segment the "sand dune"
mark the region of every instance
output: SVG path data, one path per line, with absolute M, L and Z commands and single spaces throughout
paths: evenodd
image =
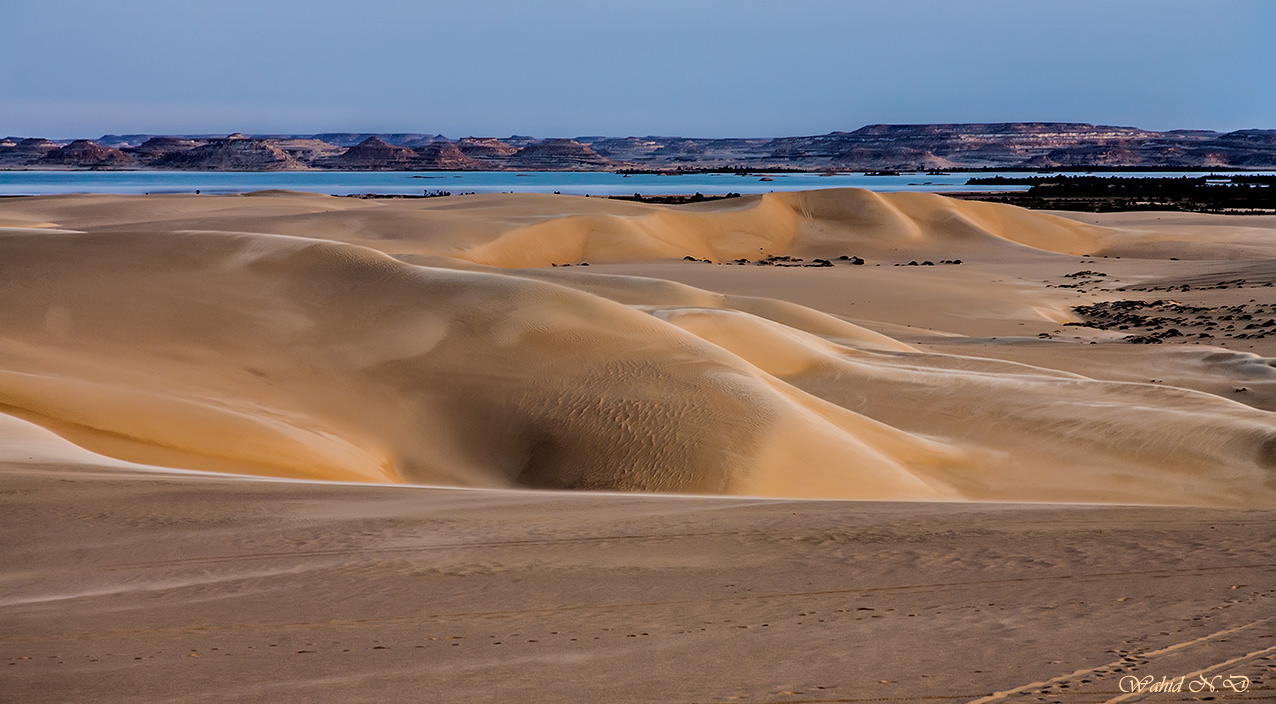
M 392 253 L 438 254 L 498 267 L 546 267 L 552 264 L 677 259 L 686 256 L 723 260 L 785 254 L 805 256 L 894 255 L 903 258 L 1001 253 L 1011 255 L 1022 245 L 1071 254 L 1097 253 L 1112 242 L 1136 238 L 1134 234 L 997 204 L 961 201 L 925 193 L 877 193 L 856 189 L 834 189 L 822 191 L 770 193 L 675 207 L 603 199 L 539 194 L 481 195 L 415 200 L 367 200 L 275 191 L 239 196 L 199 198 L 175 195 L 139 196 L 51 196 L 8 205 L 0 214 L 0 226 L 30 227 L 58 223 L 76 229 L 215 230 L 285 234 L 350 242 Z M 1153 232 L 1141 239 L 1162 239 Z
M 0 209 L 0 411 L 48 429 L 88 450 L 141 464 L 287 477 L 482 487 L 531 487 L 866 499 L 1064 501 L 1251 506 L 1276 506 L 1276 416 L 1259 403 L 1238 403 L 1222 390 L 1230 380 L 1273 371 L 1261 355 L 1249 367 L 1219 358 L 1196 376 L 1220 381 L 1175 386 L 1088 371 L 1087 365 L 1026 354 L 964 350 L 957 344 L 985 328 L 1068 323 L 1080 293 L 1028 281 L 1034 267 L 1077 267 L 1077 255 L 1147 247 L 1146 267 L 1155 267 L 1166 237 L 1154 230 L 1110 227 L 992 204 L 955 201 L 937 196 L 844 190 L 745 197 L 680 208 L 560 196 L 483 196 L 381 201 L 286 193 L 233 196 L 76 196 L 12 199 Z M 870 265 L 829 270 L 715 266 L 680 258 L 836 257 L 844 253 L 869 257 Z M 954 257 L 979 260 L 974 267 L 895 268 L 889 264 Z M 884 304 L 855 292 L 886 290 Z M 919 313 L 930 330 L 905 327 Z M 549 268 L 586 260 L 592 268 Z

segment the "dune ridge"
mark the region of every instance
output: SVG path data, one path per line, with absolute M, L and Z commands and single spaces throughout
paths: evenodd
M 1120 231 L 1000 204 L 956 200 L 929 193 L 877 193 L 859 189 L 831 189 L 820 191 L 770 193 L 676 207 L 592 198 L 538 194 L 480 195 L 412 201 L 367 200 L 275 191 L 193 201 L 189 196 L 50 196 L 0 211 L 0 226 L 32 227 L 34 223 L 67 222 L 72 229 L 121 229 L 216 230 L 283 234 L 345 241 L 392 253 L 441 255 L 497 267 L 547 267 L 552 264 L 669 259 L 691 256 L 719 261 L 768 255 L 838 256 L 850 248 L 862 254 L 913 256 L 1012 253 L 1021 245 L 1072 254 L 1097 253 L 1112 242 L 1141 238 L 1137 231 Z M 1154 233 L 1141 233 L 1143 238 L 1162 239 Z
M 932 195 L 829 191 L 734 199 L 683 209 L 565 197 L 478 197 L 387 208 L 364 201 L 292 194 L 215 198 L 53 197 L 0 204 L 0 351 L 0 412 L 43 426 L 92 451 L 143 464 L 285 477 L 480 487 L 525 487 L 861 499 L 1062 501 L 1276 506 L 1276 427 L 1272 413 L 1198 390 L 1099 379 L 1029 364 L 936 352 L 791 301 L 717 293 L 665 280 L 538 268 L 579 258 L 619 261 L 788 253 L 808 256 L 848 252 L 913 257 L 936 251 L 1005 259 L 1023 251 L 1085 252 L 1134 234 L 1005 206 L 958 202 Z

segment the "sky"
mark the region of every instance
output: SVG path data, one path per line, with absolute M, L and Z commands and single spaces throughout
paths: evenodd
M 122 134 L 414 132 L 462 136 L 664 135 L 730 137 L 819 134 L 877 123 L 1068 121 L 1168 129 L 1276 128 L 1276 6 L 1272 0 L 887 0 L 661 0 L 431 1 L 338 0 L 0 0 L 0 135 L 64 138 Z

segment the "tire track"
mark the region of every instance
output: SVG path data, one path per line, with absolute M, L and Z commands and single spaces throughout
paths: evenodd
M 1232 665 L 1276 652 L 1276 645 L 1260 650 L 1251 652 L 1244 655 L 1221 662 L 1193 672 L 1187 673 L 1182 676 L 1189 682 L 1194 681 L 1197 677 Z M 1146 692 L 1131 692 L 1108 700 L 1103 704 L 1115 704 L 1139 696 L 1149 696 L 1154 693 Z
M 1129 662 L 1125 658 L 1094 667 L 1083 669 L 1045 680 L 1026 684 L 1007 690 L 999 691 L 987 696 L 969 701 L 967 704 L 988 704 L 1018 694 L 1069 681 L 1082 676 L 1129 666 Z M 1141 654 L 1140 658 L 1144 659 L 1156 657 L 1171 653 L 1241 631 L 1271 621 L 1273 617 L 1269 617 L 1219 631 L 1190 640 L 1177 643 L 1156 650 Z M 1123 698 L 1117 699 L 1108 701 L 1119 701 Z

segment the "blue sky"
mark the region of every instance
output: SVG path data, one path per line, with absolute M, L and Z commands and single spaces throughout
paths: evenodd
M 1156 128 L 1276 128 L 1276 3 L 1267 0 L 871 1 L 804 0 L 465 2 L 216 0 L 1 0 L 0 10 L 0 135 L 97 136 L 106 133 L 401 131 L 469 135 L 610 135 L 761 136 L 817 134 L 875 123 L 1060 120 Z

